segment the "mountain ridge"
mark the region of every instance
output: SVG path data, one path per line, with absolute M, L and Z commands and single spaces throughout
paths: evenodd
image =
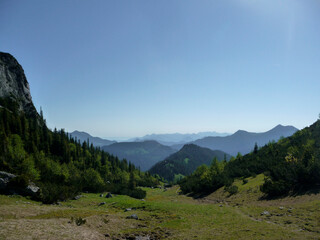
M 98 137 L 94 137 L 88 133 L 87 132 L 75 130 L 76 131 L 71 132 L 70 135 L 78 140 L 82 143 L 85 141 L 89 140 L 89 143 L 91 143 L 96 147 L 101 147 L 106 146 L 117 142 L 105 139 Z
M 150 140 L 142 142 L 118 142 L 107 146 L 103 146 L 101 149 L 111 154 L 118 156 L 119 158 L 123 158 L 131 162 L 136 166 L 140 167 L 142 171 L 148 170 L 152 166 L 158 162 L 164 159 L 168 156 L 176 151 L 168 146 L 163 145 L 153 140 Z
M 189 142 L 201 147 L 205 147 L 214 150 L 220 150 L 234 156 L 238 154 L 239 151 L 242 154 L 246 154 L 253 150 L 255 143 L 260 147 L 266 144 L 271 141 L 278 141 L 282 137 L 286 137 L 290 136 L 295 133 L 298 129 L 292 126 L 284 126 L 280 124 L 271 129 L 265 132 L 256 133 L 254 132 L 248 132 L 244 130 L 239 130 L 233 134 L 225 137 L 207 137 L 191 142 Z M 182 147 L 181 145 L 174 145 L 173 148 L 178 149 Z
M 205 164 L 206 165 L 210 165 L 214 158 L 217 158 L 218 161 L 229 160 L 231 156 L 219 150 L 214 151 L 210 149 L 201 147 L 194 144 L 185 144 L 181 150 L 169 156 L 164 160 L 159 162 L 152 167 L 149 172 L 153 174 L 157 174 L 162 177 L 169 181 L 177 181 L 180 177 L 191 174 L 195 169 L 201 165 Z
M 182 144 L 199 139 L 200 139 L 207 136 L 227 136 L 231 134 L 227 133 L 219 133 L 215 131 L 210 131 L 212 132 L 206 131 L 208 132 L 188 133 L 185 134 L 176 132 L 178 133 L 161 134 L 157 134 L 153 133 L 154 134 L 148 134 L 142 137 L 138 137 L 129 139 L 129 141 L 137 141 L 154 140 L 164 145 L 171 146 L 175 144 Z

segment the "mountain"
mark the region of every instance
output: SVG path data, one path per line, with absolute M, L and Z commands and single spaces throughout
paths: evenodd
M 207 137 L 191 142 L 192 143 L 199 146 L 208 148 L 214 150 L 220 150 L 225 152 L 231 155 L 236 156 L 239 151 L 242 155 L 246 154 L 253 150 L 255 143 L 260 147 L 266 144 L 271 141 L 278 141 L 282 137 L 286 137 L 290 136 L 295 133 L 298 129 L 292 126 L 286 126 L 278 125 L 270 130 L 266 132 L 260 133 L 249 132 L 242 130 L 240 130 L 233 134 L 229 136 L 221 137 Z M 176 146 L 171 146 L 174 148 L 178 148 L 183 146 L 177 144 Z
M 51 131 L 47 126 L 42 113 L 38 114 L 32 102 L 29 86 L 23 70 L 15 58 L 5 53 L 0 53 L 0 194 L 21 194 L 30 196 L 36 200 L 40 200 L 45 203 L 51 203 L 72 198 L 81 192 L 87 191 L 92 192 L 102 192 L 107 191 L 119 194 L 123 194 L 138 198 L 146 197 L 146 192 L 135 186 L 155 186 L 159 184 L 158 180 L 147 173 L 143 173 L 132 164 L 122 160 L 99 149 L 90 146 L 85 142 L 81 144 L 70 137 L 63 129 Z
M 18 104 L 18 108 L 21 112 L 22 110 L 28 115 L 38 115 L 33 103 L 32 98 L 30 92 L 29 84 L 24 73 L 23 69 L 16 59 L 9 53 L 0 52 L 0 98 L 5 99 L 9 99 L 17 104 Z
M 223 162 L 216 164 L 218 171 L 211 171 L 211 169 L 204 167 L 200 167 L 191 175 L 183 179 L 180 183 L 181 190 L 185 193 L 211 193 L 224 185 L 234 192 L 237 192 L 237 187 L 229 185 L 237 178 L 245 178 L 261 174 L 265 174 L 264 183 L 259 189 L 270 197 L 303 194 L 309 191 L 314 192 L 320 192 L 320 118 L 312 125 L 296 132 L 292 136 L 282 139 L 277 142 L 271 142 L 260 148 L 243 156 L 239 155 L 234 159 L 226 163 Z M 275 129 L 271 130 L 270 134 L 283 127 L 279 126 Z M 245 132 L 238 132 L 239 136 Z
M 213 159 L 216 158 L 220 161 L 224 159 L 229 160 L 231 156 L 219 150 L 214 151 L 207 148 L 203 148 L 193 144 L 185 144 L 181 150 L 171 155 L 164 160 L 159 162 L 148 171 L 153 174 L 157 174 L 167 180 L 172 181 L 176 180 L 180 177 L 191 174 L 195 169 L 201 165 L 205 164 L 206 165 L 210 165 Z
M 145 141 L 143 142 L 123 142 L 111 144 L 112 145 L 102 147 L 103 150 L 109 153 L 117 156 L 120 158 L 125 158 L 136 166 L 140 166 L 142 171 L 148 170 L 152 166 L 158 162 L 164 159 L 176 151 L 171 148 L 163 145 L 155 141 Z
M 75 131 L 73 131 L 70 135 L 78 140 L 80 140 L 81 143 L 88 140 L 89 138 L 89 142 L 90 144 L 92 143 L 95 147 L 99 147 L 106 146 L 111 144 L 116 143 L 116 141 L 112 141 L 104 139 L 98 137 L 94 137 L 89 134 L 85 132 Z
M 209 132 L 198 132 L 200 133 L 184 134 L 179 133 L 167 134 L 151 134 L 143 136 L 144 137 L 130 139 L 129 141 L 140 141 L 153 140 L 158 142 L 164 145 L 171 146 L 177 144 L 184 144 L 188 142 L 195 141 L 195 140 L 210 136 L 224 136 L 231 135 L 227 133 Z

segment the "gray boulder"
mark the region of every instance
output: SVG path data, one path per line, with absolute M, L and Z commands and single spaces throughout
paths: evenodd
M 268 211 L 264 211 L 261 213 L 261 217 L 263 215 L 267 216 L 271 215 Z
M 1 171 L 0 172 L 0 191 L 6 194 L 17 194 L 27 196 L 35 196 L 40 193 L 40 188 L 33 183 L 31 182 L 25 187 L 13 186 L 11 185 L 10 187 L 10 181 L 18 176 L 15 175 L 7 172 Z
M 106 194 L 106 198 L 112 198 L 113 197 L 111 193 L 109 192 L 110 193 Z
M 81 198 L 82 197 L 84 196 L 82 195 L 78 195 L 74 197 L 74 200 L 77 200 Z
M 137 215 L 136 214 L 132 214 L 132 215 L 125 217 L 128 219 L 133 219 L 138 220 L 139 219 Z
M 38 194 L 38 193 L 40 190 L 40 188 L 33 183 L 31 181 L 27 187 L 26 187 L 25 191 L 27 195 L 34 195 Z

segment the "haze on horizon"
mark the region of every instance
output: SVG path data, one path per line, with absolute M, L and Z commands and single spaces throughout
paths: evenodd
M 305 1 L 293 0 L 266 0 L 260 1 L 238 0 L 198 1 L 101 1 L 71 1 L 11 0 L 0 2 L 0 51 L 9 52 L 18 60 L 24 69 L 29 82 L 35 106 L 43 109 L 49 128 L 64 128 L 70 132 L 77 130 L 87 132 L 94 136 L 104 137 L 130 138 L 155 133 L 194 133 L 208 131 L 227 132 L 232 133 L 240 129 L 253 132 L 267 131 L 279 124 L 292 125 L 300 129 L 313 123 L 318 118 L 320 97 L 320 33 L 319 29 L 320 15 L 320 2 L 316 0 Z

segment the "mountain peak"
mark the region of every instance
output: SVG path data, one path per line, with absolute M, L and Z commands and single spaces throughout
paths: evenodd
M 288 125 L 289 126 L 285 126 L 283 125 L 279 124 L 270 130 L 268 131 L 276 131 L 287 130 L 294 131 L 298 131 L 298 129 L 292 126 Z
M 19 110 L 23 111 L 28 114 L 33 115 L 37 115 L 37 112 L 33 104 L 30 92 L 29 84 L 27 80 L 22 67 L 18 62 L 12 55 L 8 53 L 0 52 L 0 97 L 4 98 L 8 97 L 14 100 L 18 103 Z
M 248 133 L 247 131 L 243 130 L 239 130 L 237 131 L 232 135 L 240 135 Z

